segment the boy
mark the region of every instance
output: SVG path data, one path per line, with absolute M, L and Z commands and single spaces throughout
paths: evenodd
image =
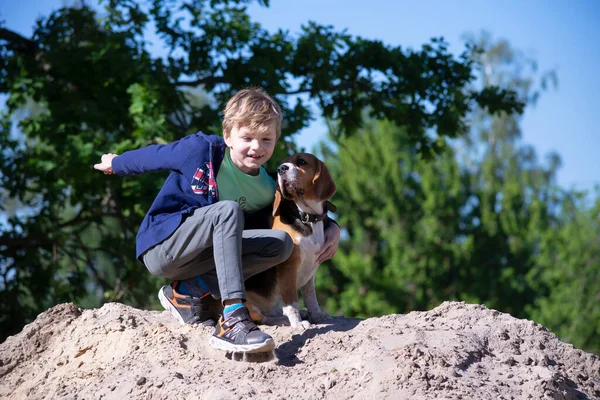
M 140 226 L 136 241 L 136 256 L 152 274 L 174 280 L 171 284 L 162 287 L 158 294 L 161 304 L 183 323 L 211 324 L 210 297 L 222 300 L 224 308 L 209 343 L 213 347 L 229 351 L 255 352 L 272 350 L 275 345 L 273 339 L 254 324 L 247 309 L 243 304 L 245 300 L 244 280 L 286 260 L 292 252 L 293 242 L 286 232 L 270 229 L 244 230 L 244 212 L 250 214 L 269 206 L 274 199 L 275 183 L 262 167 L 272 155 L 281 131 L 282 112 L 277 103 L 261 89 L 246 89 L 234 94 L 224 109 L 223 137 L 205 135 L 200 132 L 166 145 L 153 145 L 118 155 L 105 153 L 95 168 L 107 174 L 130 175 L 153 171 L 172 170 Z M 339 240 L 339 227 L 331 223 L 318 258 L 324 261 L 334 256 Z

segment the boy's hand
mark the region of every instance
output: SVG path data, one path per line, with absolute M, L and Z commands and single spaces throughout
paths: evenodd
M 113 174 L 112 165 L 112 161 L 115 157 L 119 156 L 117 154 L 110 153 L 102 155 L 101 159 L 101 163 L 97 164 L 94 165 L 94 169 L 100 170 L 101 171 L 105 174 Z
M 330 223 L 325 232 L 325 242 L 320 250 L 317 254 L 317 263 L 321 263 L 330 259 L 334 256 L 337 250 L 340 238 L 340 229 L 338 225 L 334 223 Z

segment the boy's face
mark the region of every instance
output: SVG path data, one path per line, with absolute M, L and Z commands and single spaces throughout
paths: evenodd
M 258 133 L 245 126 L 232 128 L 230 134 L 224 134 L 225 142 L 230 149 L 230 153 L 231 159 L 234 165 L 243 172 L 250 175 L 257 175 L 261 166 L 269 160 L 274 151 L 277 138 L 274 126 L 262 133 Z

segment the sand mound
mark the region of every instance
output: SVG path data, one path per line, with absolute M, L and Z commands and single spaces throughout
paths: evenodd
M 213 329 L 180 325 L 166 312 L 138 310 L 118 303 L 106 304 L 103 308 L 83 311 L 71 304 L 58 305 L 39 315 L 35 321 L 0 345 L 0 398 L 29 399 L 188 399 L 192 398 L 229 399 L 370 399 L 374 398 L 410 399 L 600 399 L 600 358 L 561 342 L 556 336 L 540 325 L 476 305 L 447 302 L 428 312 L 413 312 L 406 315 L 391 315 L 363 320 L 336 318 L 300 334 L 287 327 L 262 327 L 280 343 L 273 359 L 257 358 L 240 360 L 208 347 L 207 341 Z

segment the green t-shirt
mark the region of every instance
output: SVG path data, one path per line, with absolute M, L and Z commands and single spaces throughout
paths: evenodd
M 232 163 L 228 149 L 224 158 L 217 175 L 217 184 L 220 200 L 232 200 L 237 202 L 245 213 L 253 213 L 273 203 L 276 185 L 273 179 L 269 176 L 264 168 L 260 168 L 259 175 L 255 176 L 245 174 Z

